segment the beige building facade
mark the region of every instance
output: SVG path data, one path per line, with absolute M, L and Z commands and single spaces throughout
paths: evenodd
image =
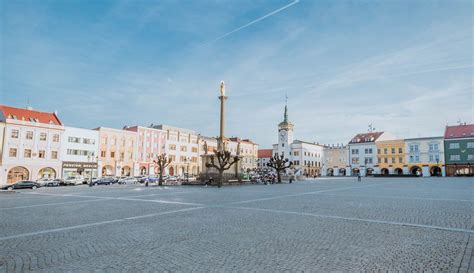
M 120 129 L 100 127 L 95 129 L 95 130 L 99 131 L 99 152 L 98 163 L 101 176 L 133 176 L 139 174 L 139 167 L 137 161 L 137 152 L 138 148 L 137 143 L 138 141 L 137 132 Z

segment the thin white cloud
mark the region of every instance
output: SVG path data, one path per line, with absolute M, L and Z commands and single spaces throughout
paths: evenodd
M 234 33 L 246 28 L 263 20 L 280 12 L 300 2 L 298 1 L 300 0 L 296 0 L 284 6 L 269 13 L 250 22 L 233 30 L 222 35 L 209 42 L 204 44 L 205 45 L 213 43 L 222 39 Z

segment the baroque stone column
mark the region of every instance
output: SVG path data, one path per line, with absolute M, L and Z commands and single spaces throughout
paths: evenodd
M 225 117 L 225 101 L 227 98 L 227 96 L 225 96 L 225 84 L 222 80 L 221 82 L 220 89 L 220 96 L 218 97 L 221 102 L 220 107 L 220 133 L 218 143 L 218 149 L 223 150 L 224 150 L 224 143 L 225 139 L 224 135 Z

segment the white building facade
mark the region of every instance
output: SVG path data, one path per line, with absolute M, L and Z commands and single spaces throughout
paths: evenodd
M 438 137 L 428 137 L 405 139 L 405 143 L 406 159 L 405 157 L 406 166 L 403 171 L 404 174 L 412 174 L 425 177 L 432 176 L 435 172 L 440 171 L 442 176 L 446 175 L 445 167 L 444 138 L 440 136 Z
M 98 168 L 99 148 L 99 132 L 95 130 L 71 127 L 64 127 L 65 131 L 62 140 L 61 150 L 62 166 L 62 178 L 75 177 L 81 177 L 85 178 L 94 177 L 98 177 L 99 172 Z
M 348 145 L 349 149 L 349 166 L 346 170 L 346 173 L 354 176 L 359 174 L 362 176 L 366 176 L 381 172 L 375 168 L 377 168 L 377 152 L 376 141 L 392 140 L 395 137 L 389 133 L 385 132 L 370 132 L 368 133 L 358 134 L 353 138 L 351 140 Z
M 165 171 L 165 175 L 178 176 L 184 177 L 187 172 L 192 176 L 197 176 L 201 171 L 201 160 L 199 156 L 199 137 L 198 133 L 192 130 L 164 125 L 157 125 L 152 127 L 164 131 L 166 144 L 164 150 L 168 157 L 171 158 L 172 162 Z
M 4 123 L 4 132 L 2 157 L 0 171 L 0 184 L 10 184 L 22 180 L 36 180 L 44 178 L 59 178 L 61 174 L 61 145 L 64 129 L 56 113 L 50 113 L 18 108 L 0 105 L 0 122 Z

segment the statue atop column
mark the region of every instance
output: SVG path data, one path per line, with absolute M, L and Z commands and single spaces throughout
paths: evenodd
M 220 88 L 220 92 L 221 96 L 223 96 L 224 98 L 225 94 L 225 85 L 224 81 L 221 81 Z

